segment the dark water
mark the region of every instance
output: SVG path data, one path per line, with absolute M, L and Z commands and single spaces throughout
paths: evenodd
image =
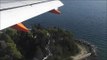
M 50 26 L 48 27 L 56 26 L 61 28 L 66 29 L 73 32 L 76 38 L 84 39 L 97 46 L 99 58 L 99 60 L 107 60 L 107 8 L 106 4 L 107 6 L 107 1 L 87 1 L 89 0 L 85 1 L 82 0 L 80 1 L 65 0 L 62 2 L 66 5 L 59 9 L 63 10 L 62 11 L 62 14 L 61 15 L 57 15 L 49 13 L 46 13 L 35 18 L 33 18 L 28 21 L 24 22 L 28 27 L 31 27 L 29 26 L 33 24 L 37 24 L 39 23 L 45 26 Z

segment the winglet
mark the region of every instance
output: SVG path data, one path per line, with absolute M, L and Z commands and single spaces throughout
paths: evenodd
M 49 12 L 56 14 L 61 14 L 60 10 L 56 9 L 54 9 Z
M 27 28 L 21 23 L 19 23 L 11 27 L 17 30 L 25 32 L 29 32 L 28 28 Z

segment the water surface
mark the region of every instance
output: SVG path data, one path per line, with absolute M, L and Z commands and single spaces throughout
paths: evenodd
M 61 15 L 57 15 L 49 13 L 46 13 L 37 17 L 33 18 L 28 21 L 24 22 L 28 27 L 31 27 L 29 26 L 33 24 L 37 24 L 39 23 L 45 26 L 50 26 L 48 27 L 55 26 L 59 27 L 65 29 L 66 29 L 73 32 L 75 36 L 75 38 L 85 39 L 87 41 L 97 46 L 99 58 L 99 60 L 107 60 L 107 5 L 106 7 L 107 1 L 105 0 L 106 1 L 102 0 L 96 1 L 97 0 L 91 1 L 93 0 L 87 1 L 89 0 L 84 1 L 86 0 L 77 1 L 67 0 L 62 0 L 65 5 L 66 6 L 64 6 L 61 8 L 59 9 L 62 10 L 62 14 Z

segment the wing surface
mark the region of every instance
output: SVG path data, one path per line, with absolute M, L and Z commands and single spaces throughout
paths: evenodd
M 63 4 L 61 1 L 57 0 L 0 0 L 0 4 L 1 2 L 0 7 L 0 30 L 1 30 L 14 25 L 22 22 L 31 18 L 35 17 L 44 13 L 60 7 L 64 5 Z

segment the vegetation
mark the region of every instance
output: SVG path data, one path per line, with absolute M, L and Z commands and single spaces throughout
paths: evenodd
M 72 59 L 68 57 L 75 55 L 79 52 L 79 48 L 78 50 L 77 46 L 74 41 L 72 33 L 64 30 L 63 29 L 55 28 L 45 28 L 40 25 L 38 25 L 33 27 L 32 27 L 31 31 L 27 33 L 25 32 L 17 31 L 13 29 L 9 28 L 4 31 L 2 32 L 4 33 L 0 33 L 0 60 L 41 60 L 46 56 L 49 54 L 49 50 L 48 52 L 46 48 L 48 44 L 49 47 L 48 48 L 50 51 L 51 54 L 53 54 L 46 59 L 47 60 L 72 60 Z M 50 41 L 50 45 L 49 43 Z

